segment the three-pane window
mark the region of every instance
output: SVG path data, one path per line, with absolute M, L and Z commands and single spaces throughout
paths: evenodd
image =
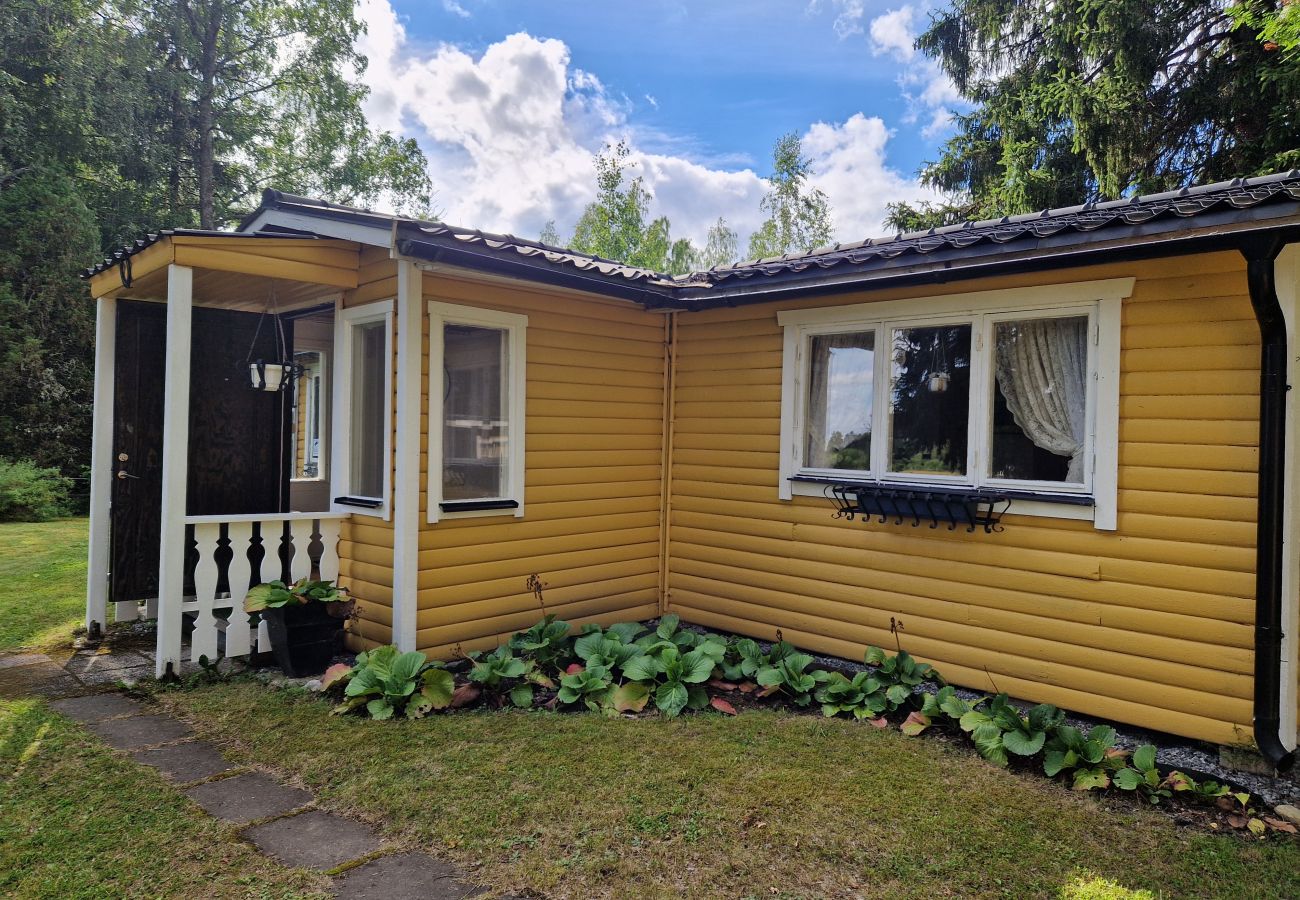
M 1085 492 L 1089 489 L 1092 443 L 1095 303 L 1061 309 L 946 316 L 940 320 L 903 319 L 801 326 L 798 337 L 799 366 L 793 474 L 922 483 L 999 484 L 1065 492 Z

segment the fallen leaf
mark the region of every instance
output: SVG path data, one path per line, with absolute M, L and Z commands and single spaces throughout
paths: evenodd
M 570 664 L 565 670 L 565 674 L 570 675 L 580 674 L 585 670 L 585 666 L 583 664 L 574 662 Z
M 733 705 L 721 697 L 713 696 L 710 700 L 710 705 L 716 710 L 726 715 L 735 716 L 737 712 Z
M 729 691 L 733 691 L 737 689 L 737 684 L 719 679 L 711 679 L 708 683 L 710 686 L 720 690 Z
M 1297 833 L 1296 827 L 1288 821 L 1269 816 L 1264 816 L 1263 821 L 1270 827 L 1276 830 L 1293 834 Z
M 889 724 L 887 719 L 883 716 L 875 719 L 868 720 L 871 725 L 879 729 L 883 729 L 888 728 Z
M 1239 829 L 1247 827 L 1248 822 L 1247 817 L 1237 814 L 1233 814 L 1226 817 L 1226 821 L 1231 827 Z
M 475 685 L 466 683 L 457 687 L 453 692 L 449 706 L 452 708 L 459 708 L 474 702 L 479 697 L 481 692 L 479 687 Z
M 751 693 L 757 689 L 757 685 L 753 682 L 746 681 L 740 684 L 738 688 L 741 693 L 747 694 Z

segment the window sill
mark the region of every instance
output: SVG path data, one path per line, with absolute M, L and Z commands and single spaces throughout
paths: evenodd
M 436 514 L 430 517 L 430 523 L 448 519 L 491 517 L 510 517 L 521 518 L 523 514 L 522 502 L 512 499 L 441 501 L 433 504 L 432 511 Z
M 374 517 L 388 520 L 389 516 L 388 504 L 384 501 L 376 498 L 341 496 L 333 498 L 331 506 L 333 512 L 344 512 L 364 516 Z
M 1011 498 L 1011 503 L 1004 516 L 1025 516 L 1090 521 L 1094 519 L 1094 498 L 1088 495 L 1014 490 L 998 488 L 989 490 Z M 798 475 L 789 478 L 791 493 L 795 496 L 826 498 L 826 486 L 832 484 L 882 484 L 875 480 Z M 887 486 L 903 489 L 936 490 L 951 494 L 967 494 L 978 496 L 980 492 L 971 488 L 924 483 L 886 482 Z

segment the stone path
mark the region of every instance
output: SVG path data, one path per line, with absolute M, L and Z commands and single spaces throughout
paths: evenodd
M 132 655 L 77 652 L 61 663 L 43 654 L 0 654 L 0 696 L 40 695 L 52 699 L 51 708 L 88 728 L 109 746 L 154 769 L 209 814 L 238 828 L 241 836 L 263 853 L 288 866 L 311 869 L 331 874 L 335 896 L 347 900 L 458 900 L 483 894 L 486 889 L 463 880 L 454 868 L 422 852 L 394 849 L 366 824 L 315 808 L 313 794 L 228 761 L 216 746 L 196 738 L 187 724 L 119 694 L 102 692 L 121 677 L 141 677 L 151 673 L 151 662 L 135 651 Z M 87 661 L 86 656 L 111 658 Z

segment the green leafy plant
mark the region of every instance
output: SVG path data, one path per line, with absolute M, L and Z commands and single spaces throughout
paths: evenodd
M 612 671 L 618 670 L 630 659 L 640 655 L 644 652 L 642 647 L 633 642 L 631 631 L 613 626 L 605 631 L 598 628 L 584 630 L 583 634 L 575 640 L 573 649 L 576 656 L 588 667 L 602 667 Z
M 1116 732 L 1112 727 L 1102 725 L 1096 726 L 1085 734 L 1074 726 L 1059 723 L 1046 747 L 1043 764 L 1045 774 L 1052 778 L 1062 772 L 1072 772 L 1074 790 L 1100 789 L 1110 786 L 1112 773 L 1126 765 L 1127 753 L 1116 747 Z
M 631 681 L 652 685 L 655 704 L 660 711 L 671 717 L 679 715 L 685 708 L 700 709 L 709 704 L 709 698 L 702 684 L 709 679 L 715 666 L 715 659 L 698 649 L 682 653 L 676 646 L 669 646 L 654 654 L 641 654 L 628 659 L 622 666 L 623 675 Z
M 22 460 L 11 462 L 0 459 L 0 521 L 46 521 L 68 513 L 68 499 L 72 483 L 70 479 L 62 476 L 56 468 L 42 468 L 30 461 Z
M 480 686 L 491 695 L 507 696 L 512 704 L 520 708 L 526 708 L 532 705 L 534 693 L 534 684 L 549 687 L 553 686 L 553 682 L 543 674 L 538 672 L 532 660 L 526 660 L 516 656 L 509 644 L 502 644 L 490 653 L 484 654 L 479 652 L 468 654 L 474 664 L 469 673 L 469 681 Z
M 958 726 L 961 718 L 973 708 L 973 704 L 958 697 L 953 686 L 944 686 L 933 694 L 926 693 L 922 694 L 922 705 L 920 710 L 912 712 L 900 728 L 903 733 L 913 736 L 921 734 L 936 722 L 947 722 Z
M 526 631 L 517 633 L 510 638 L 508 646 L 523 656 L 535 661 L 537 665 L 546 668 L 562 669 L 573 657 L 573 640 L 570 636 L 571 627 L 569 623 L 559 620 L 552 614 L 547 614 L 542 620 Z
M 1179 792 L 1195 790 L 1195 780 L 1178 771 L 1172 771 L 1166 776 L 1162 775 L 1156 765 L 1156 747 L 1148 744 L 1138 747 L 1132 754 L 1126 766 L 1115 771 L 1111 779 L 1114 786 L 1121 790 L 1139 792 L 1153 804 L 1157 804 Z
M 1040 704 L 1032 708 L 1026 716 L 1022 716 L 1005 693 L 1000 693 L 987 702 L 977 701 L 959 720 L 960 727 L 971 736 L 981 757 L 1004 767 L 1009 761 L 1008 753 L 1026 757 L 1033 756 L 1043 749 L 1049 734 L 1063 721 L 1064 714 L 1051 704 Z
M 936 678 L 937 674 L 931 665 L 917 662 L 905 651 L 901 651 L 892 657 L 880 648 L 872 646 L 868 648 L 864 656 L 866 664 L 876 667 L 874 674 L 876 679 L 884 686 L 887 697 L 892 705 L 891 710 L 897 708 L 907 702 L 917 687 L 924 681 Z
M 814 692 L 818 685 L 827 681 L 831 674 L 824 669 L 808 670 L 814 660 L 811 655 L 799 652 L 791 645 L 783 641 L 774 645 L 768 655 L 767 665 L 759 669 L 755 677 L 758 684 L 769 689 L 767 693 L 782 692 L 797 706 L 805 706 L 812 702 Z
M 764 652 L 756 641 L 748 638 L 734 638 L 726 644 L 723 659 L 719 664 L 720 674 L 728 681 L 737 682 L 754 678 L 759 670 L 768 664 L 768 654 Z
M 305 577 L 290 585 L 278 580 L 260 584 L 250 588 L 245 596 L 244 605 L 245 612 L 252 613 L 271 608 L 280 608 L 296 604 L 306 604 L 314 601 L 323 602 L 346 602 L 349 598 L 346 588 L 338 587 L 331 581 L 312 580 Z
M 592 666 L 561 676 L 557 697 L 559 702 L 565 704 L 581 702 L 591 711 L 599 711 L 607 705 L 611 695 L 612 676 L 609 670 L 602 666 Z
M 890 702 L 885 694 L 884 686 L 869 672 L 859 672 L 851 679 L 839 672 L 829 672 L 825 681 L 815 692 L 815 698 L 821 705 L 823 715 L 830 717 L 842 714 L 850 714 L 859 719 L 877 718 L 889 710 Z
M 326 672 L 323 684 L 325 691 L 343 686 L 344 701 L 335 708 L 335 714 L 342 714 L 363 706 L 371 718 L 383 720 L 403 711 L 408 718 L 418 718 L 433 710 L 446 708 L 450 704 L 454 686 L 453 676 L 438 662 L 431 662 L 419 651 L 401 653 L 395 646 L 389 645 L 358 654 L 355 665 L 344 670 L 336 665 Z
M 638 642 L 642 647 L 647 647 L 661 641 L 667 641 L 684 651 L 694 648 L 704 636 L 688 630 L 680 629 L 680 618 L 674 614 L 668 614 L 661 617 L 656 626 L 655 631 L 640 638 Z

